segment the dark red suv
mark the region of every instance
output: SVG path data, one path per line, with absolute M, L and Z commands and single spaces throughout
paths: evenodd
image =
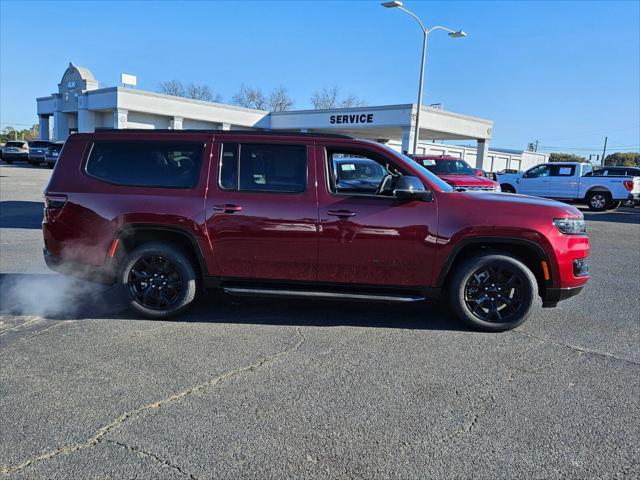
M 414 161 L 378 143 L 334 135 L 219 131 L 111 131 L 72 135 L 65 144 L 45 192 L 44 253 L 48 265 L 56 270 L 119 285 L 132 308 L 151 318 L 164 318 L 180 313 L 193 303 L 198 293 L 217 288 L 232 294 L 351 299 L 404 302 L 434 299 L 445 292 L 457 317 L 476 327 L 496 331 L 512 328 L 525 321 L 539 295 L 545 308 L 578 293 L 588 280 L 589 239 L 585 236 L 583 215 L 574 207 L 546 199 L 499 194 L 459 192 Z M 358 182 L 337 182 L 364 161 L 373 161 L 382 168 L 358 169 Z M 375 182 L 360 178 L 365 170 L 376 176 Z

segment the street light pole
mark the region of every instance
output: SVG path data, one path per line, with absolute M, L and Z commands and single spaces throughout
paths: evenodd
M 423 33 L 423 44 L 418 91 L 417 106 L 414 137 L 413 140 L 412 153 L 417 155 L 417 150 L 419 139 L 420 118 L 423 92 L 424 74 L 426 59 L 426 52 L 428 41 L 428 36 L 432 31 L 439 30 L 443 30 L 448 32 L 449 36 L 456 38 L 466 37 L 466 33 L 460 29 L 456 31 L 442 26 L 435 26 L 427 29 L 417 15 L 403 7 L 402 1 L 386 1 L 380 4 L 386 8 L 396 8 L 413 17 L 419 25 Z

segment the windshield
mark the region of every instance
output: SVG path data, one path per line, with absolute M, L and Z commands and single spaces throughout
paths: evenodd
M 409 157 L 397 151 L 392 149 L 386 145 L 379 144 L 384 148 L 393 154 L 400 157 L 408 164 L 414 167 L 433 184 L 437 186 L 441 191 L 446 192 L 452 192 L 455 190 L 449 184 L 445 182 L 441 179 L 425 168 L 419 163 L 415 161 Z
M 434 173 L 439 174 L 459 174 L 474 175 L 475 171 L 465 162 L 461 160 L 442 160 L 424 159 L 419 161 L 425 168 Z

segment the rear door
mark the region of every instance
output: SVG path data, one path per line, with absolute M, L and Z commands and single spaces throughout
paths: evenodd
M 395 198 L 393 191 L 394 180 L 390 175 L 408 174 L 389 155 L 361 145 L 342 144 L 338 146 L 328 144 L 315 149 L 319 174 L 318 189 L 320 232 L 318 263 L 318 281 L 345 284 L 424 287 L 430 285 L 436 241 L 437 207 L 435 202 L 414 201 L 402 202 Z M 377 168 L 359 169 L 346 159 L 360 158 L 360 162 L 373 163 Z M 348 184 L 341 180 L 346 172 L 353 173 Z
M 575 165 L 569 165 L 559 164 L 550 166 L 550 175 L 546 196 L 561 199 L 571 199 L 578 198 L 578 191 L 580 174 Z
M 318 218 L 315 167 L 312 147 L 303 140 L 276 143 L 244 142 L 240 136 L 238 140 L 228 140 L 215 144 L 206 203 L 206 227 L 213 253 L 212 275 L 237 279 L 266 279 L 296 281 L 315 281 L 317 270 Z

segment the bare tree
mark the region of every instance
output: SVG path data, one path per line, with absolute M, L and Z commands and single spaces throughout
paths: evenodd
M 248 87 L 242 84 L 239 92 L 232 97 L 232 102 L 233 104 L 247 108 L 251 108 L 263 110 L 267 109 L 268 105 L 268 101 L 260 88 Z
M 295 102 L 289 95 L 286 88 L 281 86 L 273 90 L 269 96 L 268 100 L 268 104 L 271 111 L 276 112 L 285 111 L 289 110 L 293 107 Z
M 221 98 L 220 94 L 213 94 L 209 86 L 190 83 L 185 88 L 185 96 L 189 98 L 206 101 L 215 102 L 220 102 L 222 98 Z
M 159 83 L 159 91 L 164 94 L 183 97 L 185 94 L 185 90 L 183 84 L 178 80 L 170 80 L 172 81 L 167 81 Z
M 353 94 L 349 94 L 349 95 L 340 101 L 340 106 L 344 108 L 355 107 L 362 107 L 367 106 L 367 102 L 364 100 L 359 98 Z
M 324 88 L 321 90 L 314 93 L 311 98 L 311 102 L 313 105 L 314 109 L 330 109 L 338 107 L 338 100 L 339 90 L 336 86 L 329 88 Z
M 327 109 L 340 108 L 359 107 L 366 106 L 367 102 L 364 100 L 359 98 L 353 94 L 350 94 L 341 100 L 339 88 L 336 86 L 329 88 L 324 88 L 314 93 L 311 98 L 311 102 L 315 109 Z
M 178 80 L 170 80 L 172 81 L 160 82 L 160 92 L 165 94 L 199 100 L 208 101 L 220 102 L 222 98 L 218 93 L 214 95 L 208 85 L 191 83 L 184 85 Z

